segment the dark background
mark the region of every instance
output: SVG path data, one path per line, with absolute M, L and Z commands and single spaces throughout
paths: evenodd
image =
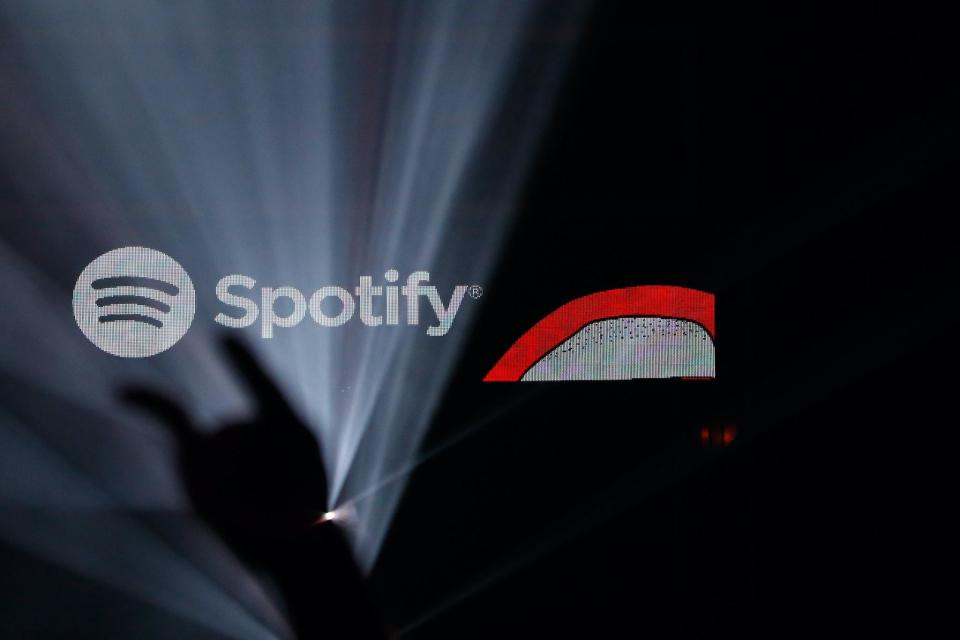
M 948 225 L 958 206 L 956 35 L 945 17 L 878 3 L 816 11 L 802 3 L 777 2 L 760 9 L 703 8 L 683 3 L 665 11 L 637 2 L 598 2 L 562 91 L 495 277 L 484 285 L 480 317 L 424 447 L 427 461 L 415 471 L 370 581 L 387 626 L 412 638 L 722 638 L 917 633 L 938 605 L 916 568 L 943 564 L 934 544 L 952 503 L 942 499 L 957 350 L 953 266 L 959 243 Z M 708 382 L 654 381 L 520 385 L 482 385 L 482 376 L 519 335 L 562 303 L 596 291 L 639 284 L 673 284 L 716 293 L 718 379 Z M 129 625 L 129 637 L 162 637 L 166 613 L 3 546 L 0 550 L 0 591 L 6 628 L 24 632 L 44 621 L 44 637 L 100 637 Z M 702 443 L 701 430 L 735 426 L 736 438 L 727 448 Z
M 504 260 L 483 299 L 484 312 L 427 445 L 444 449 L 415 473 L 373 576 L 389 620 L 415 637 L 650 637 L 659 638 L 772 637 L 914 631 L 927 617 L 912 606 L 926 590 L 913 571 L 937 530 L 930 507 L 946 419 L 940 416 L 956 359 L 953 265 L 958 243 L 943 222 L 958 209 L 955 39 L 941 19 L 878 4 L 816 12 L 803 3 L 771 3 L 764 9 L 712 12 L 685 6 L 666 12 L 628 2 L 599 4 L 541 152 Z M 476 382 L 520 334 L 565 301 L 606 288 L 657 283 L 689 286 L 717 293 L 718 379 L 712 383 L 647 381 L 537 385 L 480 385 Z M 700 429 L 735 424 L 738 438 L 727 448 L 702 445 Z M 464 426 L 492 413 L 496 418 L 462 438 Z

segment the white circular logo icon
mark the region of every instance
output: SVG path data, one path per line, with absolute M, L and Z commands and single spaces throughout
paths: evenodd
M 161 252 L 143 247 L 126 247 L 107 252 L 94 260 L 80 274 L 73 293 L 73 307 L 75 319 L 82 332 L 94 345 L 111 354 L 122 357 L 147 357 L 164 351 L 180 340 L 192 323 L 195 311 L 195 292 L 190 277 L 178 262 Z

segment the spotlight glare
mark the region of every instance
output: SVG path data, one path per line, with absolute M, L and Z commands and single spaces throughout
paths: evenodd
M 317 520 L 316 523 L 317 525 L 333 521 L 339 518 L 340 514 L 335 510 L 323 513 Z

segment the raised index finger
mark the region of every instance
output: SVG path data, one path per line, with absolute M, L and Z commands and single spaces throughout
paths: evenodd
M 240 373 L 262 409 L 271 412 L 283 411 L 290 412 L 290 408 L 283 394 L 263 368 L 248 347 L 239 339 L 227 336 L 224 340 L 224 348 L 235 369 Z

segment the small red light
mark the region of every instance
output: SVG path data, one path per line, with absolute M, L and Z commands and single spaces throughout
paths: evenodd
M 701 427 L 699 434 L 700 438 L 701 444 L 705 446 L 723 447 L 728 446 L 736 439 L 738 431 L 736 425 L 730 424 L 718 424 L 714 423 Z
M 722 433 L 722 442 L 724 446 L 730 445 L 736 437 L 736 427 L 733 425 L 724 425 Z

